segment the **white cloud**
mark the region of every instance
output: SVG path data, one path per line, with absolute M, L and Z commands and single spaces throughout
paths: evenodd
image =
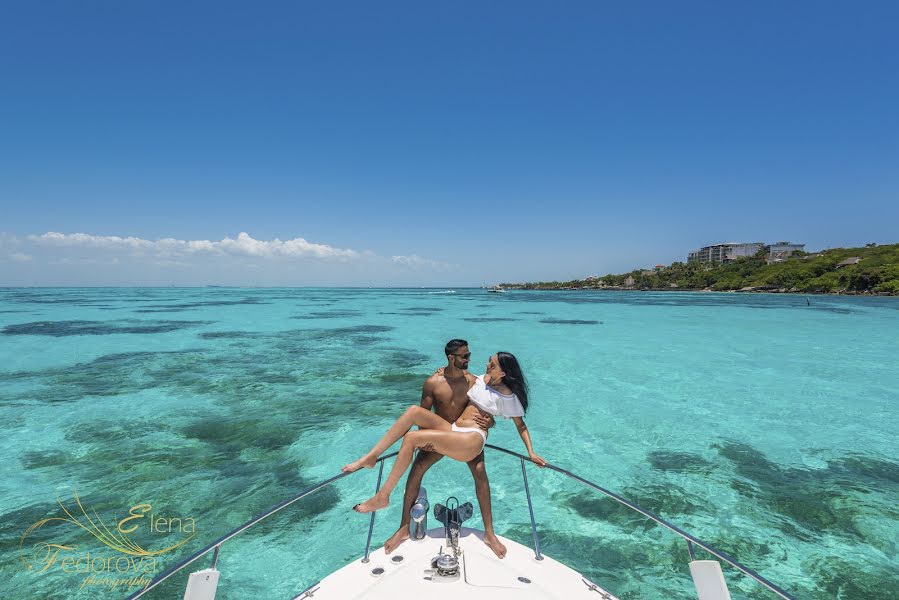
M 19 245 L 20 241 L 14 236 L 10 234 L 4 232 L 0 232 L 0 248 Z
M 348 260 L 370 255 L 370 253 L 347 249 L 336 248 L 328 245 L 312 243 L 300 237 L 284 241 L 276 239 L 268 241 L 255 239 L 245 232 L 241 232 L 236 239 L 226 237 L 220 241 L 198 240 L 182 240 L 167 238 L 154 241 L 135 237 L 99 236 L 83 233 L 65 234 L 57 232 L 48 232 L 41 235 L 28 235 L 27 240 L 33 243 L 45 246 L 70 247 L 123 251 L 136 256 L 151 254 L 162 257 L 171 257 L 202 253 L 272 258 L 276 257 L 330 259 Z
M 19 236 L 0 232 L 0 280 L 31 285 L 118 285 L 166 285 L 174 283 L 192 285 L 200 283 L 234 285 L 442 285 L 448 273 L 459 273 L 462 268 L 412 253 L 394 256 L 312 242 L 300 237 L 289 239 L 255 239 L 245 232 L 218 240 L 161 238 L 149 239 L 133 236 L 102 235 L 49 231 L 45 233 Z
M 395 264 L 410 268 L 417 269 L 427 268 L 430 269 L 447 269 L 452 267 L 449 264 L 433 260 L 420 257 L 414 254 L 406 256 L 392 256 L 391 261 Z
M 118 258 L 105 259 L 97 258 L 79 258 L 65 257 L 58 260 L 50 261 L 49 264 L 58 265 L 116 265 L 120 262 Z
M 222 241 L 212 244 L 224 251 L 234 254 L 243 254 L 253 256 L 272 257 L 277 256 L 351 259 L 360 257 L 360 253 L 350 249 L 341 249 L 322 244 L 311 243 L 302 238 L 295 238 L 291 240 L 282 241 L 277 238 L 271 241 L 264 241 L 256 240 L 242 231 L 235 240 L 226 237 Z
M 66 234 L 55 232 L 48 232 L 41 235 L 27 235 L 28 240 L 35 243 L 62 246 L 76 246 L 94 248 L 121 249 L 148 249 L 153 247 L 154 242 L 133 237 L 124 238 L 116 236 L 96 236 L 82 233 Z

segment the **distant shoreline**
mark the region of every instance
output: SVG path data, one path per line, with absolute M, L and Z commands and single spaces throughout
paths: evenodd
M 826 291 L 803 291 L 779 289 L 734 290 L 721 290 L 686 288 L 632 288 L 616 286 L 602 287 L 541 287 L 521 286 L 502 284 L 506 290 L 539 291 L 554 292 L 558 291 L 629 292 L 649 292 L 672 293 L 688 292 L 694 293 L 729 294 L 765 294 L 811 296 L 862 296 L 885 297 L 895 297 L 899 294 L 887 292 L 853 291 L 840 291 L 836 292 Z
M 779 289 L 729 290 L 699 289 L 695 288 L 645 288 L 616 286 L 594 287 L 561 286 L 555 287 L 543 287 L 518 284 L 501 284 L 508 291 L 530 291 L 553 292 L 565 291 L 588 292 L 635 292 L 678 293 L 682 292 L 720 294 L 740 293 L 745 294 L 789 294 L 801 296 L 857 296 L 880 297 L 899 297 L 899 293 L 862 291 L 804 291 Z M 365 291 L 420 290 L 443 290 L 447 287 L 369 287 L 347 286 L 184 286 L 177 286 L 0 286 L 0 290 L 34 290 L 47 289 L 73 290 L 134 289 L 163 290 L 200 290 L 208 288 L 226 290 L 328 290 L 332 289 Z M 475 291 L 489 289 L 484 286 L 450 286 L 456 290 Z
M 566 289 L 571 290 L 590 289 L 660 291 L 705 291 L 728 292 L 820 294 L 872 296 L 899 296 L 899 244 L 876 245 L 872 243 L 864 247 L 828 249 L 813 253 L 796 250 L 787 256 L 770 254 L 765 248 L 752 256 L 739 257 L 718 261 L 701 261 L 675 262 L 667 266 L 659 264 L 652 268 L 637 268 L 627 273 L 588 277 L 563 281 L 513 282 L 500 284 L 507 289 L 549 290 Z

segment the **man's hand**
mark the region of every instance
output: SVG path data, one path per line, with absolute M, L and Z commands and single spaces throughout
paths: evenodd
M 486 431 L 494 426 L 495 426 L 495 420 L 493 416 L 480 411 L 472 417 L 478 427 Z

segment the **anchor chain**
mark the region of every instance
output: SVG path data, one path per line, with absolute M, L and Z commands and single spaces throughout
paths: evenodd
M 457 523 L 451 520 L 451 524 L 449 527 L 449 538 L 448 540 L 453 551 L 454 558 L 458 560 L 459 555 L 460 551 L 459 546 L 459 538 L 461 526 Z

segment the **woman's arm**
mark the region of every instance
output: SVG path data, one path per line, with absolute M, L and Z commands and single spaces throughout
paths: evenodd
M 521 417 L 512 417 L 518 430 L 519 434 L 527 449 L 530 459 L 536 464 L 541 467 L 546 466 L 546 460 L 536 454 L 533 449 L 528 429 L 525 423 Z

